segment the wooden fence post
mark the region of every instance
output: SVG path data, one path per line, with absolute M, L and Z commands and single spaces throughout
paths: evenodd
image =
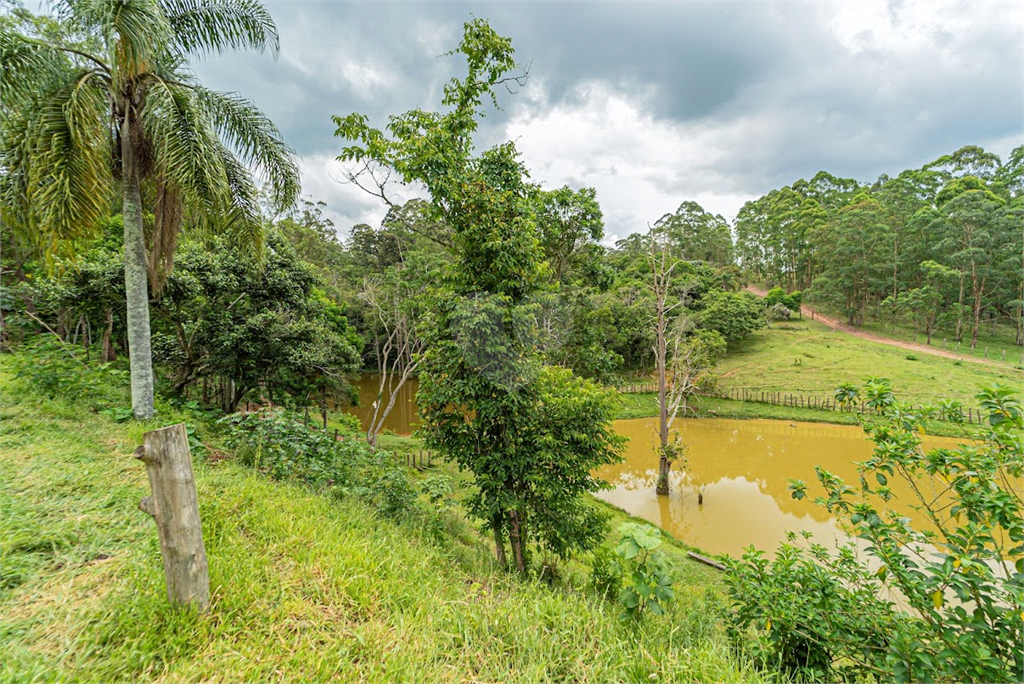
M 210 598 L 207 560 L 203 543 L 196 488 L 186 427 L 183 423 L 144 433 L 144 444 L 136 449 L 135 456 L 146 465 L 152 493 L 139 502 L 139 508 L 153 517 L 157 525 L 163 561 L 168 599 L 174 605 L 194 605 L 201 611 L 207 610 Z

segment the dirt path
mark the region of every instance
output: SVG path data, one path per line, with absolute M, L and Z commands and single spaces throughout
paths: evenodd
M 877 343 L 912 351 L 953 359 L 973 362 L 996 366 L 1002 365 L 992 360 L 959 354 L 924 344 L 903 341 L 890 338 L 864 331 L 817 312 L 806 305 L 801 305 L 802 314 L 835 330 Z M 762 298 L 767 295 L 767 291 L 762 288 L 747 285 L 746 290 Z

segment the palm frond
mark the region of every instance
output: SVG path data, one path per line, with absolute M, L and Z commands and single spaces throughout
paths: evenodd
M 283 140 L 279 130 L 252 102 L 234 93 L 220 93 L 196 86 L 195 91 L 199 103 L 208 111 L 216 131 L 221 137 L 255 173 L 260 182 L 267 186 L 277 209 L 282 210 L 292 206 L 300 191 L 300 175 L 294 159 L 294 152 Z
M 0 97 L 5 109 L 16 105 L 16 100 L 24 100 L 38 93 L 42 82 L 52 80 L 55 75 L 65 75 L 71 68 L 70 62 L 61 51 L 43 43 L 6 28 L 0 28 L 0 53 L 4 57 L 0 63 Z
M 230 190 L 229 194 L 224 197 L 224 216 L 221 228 L 236 244 L 247 249 L 258 259 L 262 259 L 265 243 L 264 224 L 259 205 L 259 193 L 252 181 L 251 173 L 234 155 L 228 148 L 222 145 L 220 152 Z
M 17 158 L 5 159 L 4 169 L 19 174 L 16 187 L 43 238 L 50 244 L 48 251 L 55 251 L 57 242 L 90 235 L 99 227 L 100 220 L 110 211 L 111 185 L 109 138 L 106 134 L 107 109 L 106 90 L 102 75 L 93 70 L 84 70 L 77 74 L 70 82 L 40 98 L 35 111 L 25 117 L 24 136 L 15 152 Z
M 185 52 L 198 53 L 221 52 L 227 48 L 250 48 L 262 51 L 269 50 L 275 54 L 279 51 L 279 37 L 277 29 L 269 13 L 259 0 L 162 0 L 162 5 L 173 30 L 177 45 Z
M 173 269 L 174 257 L 180 233 L 184 209 L 184 198 L 173 183 L 161 176 L 155 179 L 154 221 L 150 236 L 148 248 L 148 274 L 151 288 L 155 296 L 159 297 L 167 278 Z
M 143 114 L 143 125 L 152 143 L 155 157 L 155 172 L 182 196 L 196 230 L 227 233 L 249 246 L 258 254 L 262 248 L 262 231 L 256 190 L 248 171 L 216 135 L 208 110 L 199 101 L 195 91 L 186 86 L 160 82 L 150 88 Z
M 84 34 L 99 34 L 112 54 L 107 56 L 111 64 L 117 66 L 113 71 L 121 80 L 134 78 L 143 73 L 162 56 L 167 54 L 174 41 L 174 33 L 163 9 L 156 0 L 63 0 L 57 7 L 58 14 L 64 21 L 78 26 Z
M 11 229 L 23 242 L 38 245 L 38 231 L 33 230 L 34 220 L 27 196 L 28 179 L 31 163 L 30 119 L 25 115 L 25 111 L 13 109 L 5 112 L 3 125 L 0 129 L 0 210 L 4 226 Z

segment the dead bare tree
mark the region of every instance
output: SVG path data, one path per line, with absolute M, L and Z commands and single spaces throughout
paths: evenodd
M 418 366 L 425 342 L 416 334 L 415 316 L 410 307 L 411 298 L 405 290 L 400 268 L 390 283 L 378 275 L 366 276 L 359 296 L 375 312 L 376 322 L 374 329 L 377 366 L 380 379 L 377 393 L 366 434 L 367 442 L 375 448 L 377 444 L 377 437 L 383 428 L 386 419 L 394 407 L 401 390 Z
M 650 244 L 648 258 L 652 276 L 649 287 L 654 298 L 655 343 L 653 348 L 658 379 L 659 423 L 659 473 L 656 488 L 657 494 L 669 494 L 668 475 L 671 463 L 676 454 L 676 446 L 669 439 L 669 430 L 678 410 L 682 397 L 669 377 L 669 335 L 673 311 L 685 305 L 690 286 L 674 280 L 674 270 L 682 262 L 672 255 L 667 241 L 661 240 L 653 229 L 649 235 Z

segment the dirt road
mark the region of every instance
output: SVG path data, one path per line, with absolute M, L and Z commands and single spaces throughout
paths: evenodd
M 859 329 L 822 314 L 806 305 L 801 305 L 802 316 L 808 317 L 831 328 L 863 339 L 890 346 L 942 357 L 991 365 L 1001 365 L 991 360 L 965 355 L 923 344 L 893 339 Z M 747 285 L 746 290 L 762 298 L 766 296 L 767 291 L 762 288 Z

